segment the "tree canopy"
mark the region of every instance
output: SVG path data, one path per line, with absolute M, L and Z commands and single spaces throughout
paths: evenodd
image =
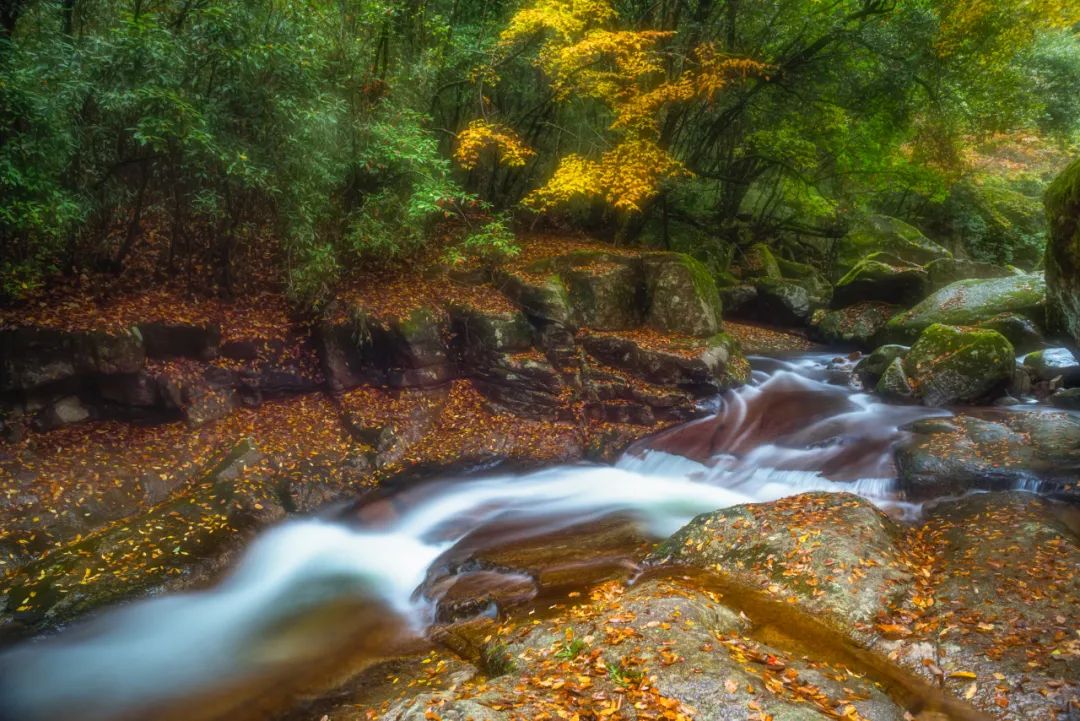
M 239 0 L 14 0 L 0 15 L 0 289 L 9 300 L 27 295 L 56 275 L 86 269 L 196 276 L 224 293 L 272 276 L 304 304 L 318 304 L 349 269 L 403 257 L 438 243 L 448 259 L 513 252 L 512 225 L 550 221 L 630 242 L 678 247 L 720 264 L 744 246 L 763 240 L 780 249 L 805 247 L 841 232 L 862 213 L 884 212 L 916 222 L 978 257 L 1004 262 L 1037 262 L 1043 230 L 1033 208 L 1047 179 L 1080 134 L 1080 3 L 1075 0 L 634 0 L 379 0 L 243 2 Z

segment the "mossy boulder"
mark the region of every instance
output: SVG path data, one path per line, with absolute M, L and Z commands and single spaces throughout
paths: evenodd
M 1006 338 L 996 331 L 934 324 L 924 331 L 904 359 L 904 369 L 913 382 L 916 396 L 928 405 L 937 406 L 960 402 L 974 402 L 983 400 L 1009 383 L 1015 370 L 1015 353 L 1013 347 Z
M 77 332 L 29 327 L 0 330 L 0 392 L 29 390 L 40 386 L 81 376 L 105 374 L 135 373 L 143 367 L 147 356 L 142 337 L 137 328 L 121 333 Z
M 568 327 L 576 326 L 577 320 L 565 281 L 557 272 L 530 273 L 514 271 L 499 271 L 494 280 L 497 287 L 529 317 L 541 324 L 555 324 Z
M 1024 366 L 1029 369 L 1035 378 L 1042 381 L 1050 381 L 1060 378 L 1065 386 L 1075 386 L 1080 385 L 1080 360 L 1069 350 L 1065 348 L 1050 348 L 1032 352 L 1024 358 Z
M 1076 159 L 1050 186 L 1045 195 L 1046 211 L 1050 226 L 1050 235 L 1045 258 L 1047 293 L 1047 322 L 1050 330 L 1068 334 L 1080 344 L 1080 159 Z
M 469 361 L 495 354 L 520 352 L 530 349 L 533 344 L 533 333 L 532 328 L 524 314 L 519 311 L 505 312 L 492 312 L 464 305 L 452 305 L 449 310 L 452 330 L 456 339 L 455 345 L 459 348 L 464 358 Z
M 653 253 L 643 257 L 643 268 L 647 302 L 645 324 L 663 332 L 679 333 L 699 337 L 709 337 L 720 331 L 722 306 L 716 282 L 703 264 L 690 256 L 682 253 Z
M 887 252 L 907 262 L 922 265 L 943 258 L 952 257 L 949 251 L 927 238 L 916 228 L 898 219 L 882 215 L 874 215 L 860 221 L 838 242 L 835 251 L 834 277 L 843 277 L 862 260 L 876 252 Z
M 907 305 L 917 302 L 925 296 L 928 288 L 929 276 L 921 266 L 908 262 L 890 253 L 878 252 L 871 255 L 860 261 L 837 282 L 832 299 L 833 307 L 839 308 L 861 301 L 877 300 Z
M 929 279 L 929 290 L 933 292 L 960 280 L 981 279 L 988 279 L 1004 277 L 1008 277 L 1016 273 L 1011 269 L 988 263 L 959 258 L 943 258 L 930 262 L 925 266 Z
M 754 293 L 747 292 L 737 307 L 732 308 L 732 315 L 772 325 L 789 326 L 803 326 L 808 323 L 815 308 L 815 304 L 806 288 L 794 281 L 762 278 L 757 280 L 753 287 Z
M 700 396 L 706 396 L 744 384 L 750 380 L 750 367 L 737 342 L 725 333 L 719 333 L 707 339 L 689 342 L 675 337 L 659 343 L 656 339 L 643 340 L 633 335 L 605 334 L 586 334 L 581 339 L 581 345 L 590 356 L 608 366 L 627 372 L 650 383 L 666 386 L 674 386 Z
M 756 243 L 745 251 L 741 266 L 743 278 L 768 278 L 779 279 L 783 277 L 780 266 L 776 257 L 768 246 L 763 243 Z
M 827 311 L 822 309 L 814 313 L 812 327 L 815 336 L 825 343 L 855 346 L 861 348 L 870 348 L 875 337 L 892 317 L 900 310 L 900 306 L 878 301 L 865 301 L 836 310 Z
M 828 303 L 832 296 L 833 290 L 832 284 L 815 268 L 809 264 L 788 260 L 781 257 L 775 257 L 783 279 L 791 280 L 805 288 L 813 301 L 823 305 Z
M 1043 316 L 1046 299 L 1046 283 L 1040 274 L 1025 274 L 995 279 L 970 279 L 956 282 L 934 293 L 914 307 L 890 320 L 883 332 L 885 339 L 900 342 L 911 341 L 925 329 L 934 324 L 974 326 L 1003 313 L 1015 313 L 1031 318 Z

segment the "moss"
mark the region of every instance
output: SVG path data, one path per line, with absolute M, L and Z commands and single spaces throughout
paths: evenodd
M 1015 350 L 1004 336 L 994 330 L 959 327 L 935 323 L 924 331 L 904 359 L 904 369 L 914 382 L 916 394 L 929 405 L 942 405 L 954 402 L 979 401 L 1011 379 L 1015 366 Z
M 916 228 L 900 220 L 886 216 L 877 215 L 865 219 L 857 224 L 837 245 L 835 277 L 843 276 L 853 267 L 868 256 L 877 252 L 888 252 L 909 263 L 924 264 L 940 258 L 953 257 L 949 251 L 927 238 Z
M 1018 313 L 1032 317 L 1041 317 L 1046 295 L 1046 283 L 1040 275 L 1031 274 L 992 279 L 971 279 L 956 282 L 936 292 L 908 311 L 895 316 L 886 326 L 886 332 L 889 338 L 897 340 L 911 340 L 926 328 L 935 323 L 950 325 L 974 325 L 1003 313 Z
M 1048 286 L 1048 298 L 1047 321 L 1052 330 L 1068 333 L 1080 343 L 1080 263 L 1080 158 L 1059 175 L 1048 188 L 1045 197 L 1045 203 L 1050 229 L 1050 237 L 1045 256 L 1046 277 Z
M 769 247 L 763 243 L 755 243 L 744 254 L 744 277 L 760 277 L 776 279 L 781 279 L 783 275 L 777 260 Z

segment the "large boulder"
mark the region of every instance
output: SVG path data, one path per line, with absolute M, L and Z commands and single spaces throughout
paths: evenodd
M 1013 270 L 989 263 L 959 258 L 942 258 L 928 263 L 925 267 L 929 280 L 929 290 L 933 292 L 960 280 L 987 279 L 1006 277 L 1016 274 Z
M 843 493 L 807 493 L 770 503 L 741 505 L 698 516 L 659 548 L 653 557 L 714 573 L 741 592 L 763 593 L 808 613 L 831 630 L 850 638 L 860 638 L 890 600 L 904 594 L 911 578 L 901 567 L 901 556 L 896 544 L 900 530 L 888 517 L 863 498 Z
M 565 281 L 556 273 L 537 273 L 507 270 L 497 272 L 494 281 L 497 287 L 520 308 L 532 320 L 540 324 L 554 324 L 567 327 L 575 327 L 577 320 Z
M 1047 308 L 1047 321 L 1052 330 L 1068 334 L 1080 344 L 1080 159 L 1076 159 L 1051 185 L 1046 192 L 1045 201 L 1047 214 L 1050 225 L 1050 235 L 1045 258 L 1048 303 Z
M 733 317 L 747 319 L 771 325 L 789 326 L 793 327 L 807 325 L 816 306 L 814 300 L 804 286 L 794 281 L 761 278 L 753 286 L 749 286 L 737 293 L 727 293 L 734 304 L 730 309 L 730 313 Z
M 815 336 L 823 342 L 831 344 L 855 346 L 863 349 L 872 347 L 874 339 L 889 320 L 900 310 L 900 306 L 878 301 L 866 301 L 836 310 L 827 311 L 823 309 L 815 312 L 812 319 L 812 329 Z
M 880 215 L 874 215 L 859 222 L 844 237 L 839 240 L 835 249 L 835 277 L 842 277 L 861 261 L 874 253 L 886 252 L 906 262 L 923 265 L 938 259 L 951 257 L 951 253 L 944 248 L 925 237 L 918 229 L 898 219 Z
M 1044 312 L 1046 297 L 1046 283 L 1040 274 L 1027 274 L 987 280 L 977 279 L 958 281 L 936 292 L 909 310 L 894 317 L 885 327 L 884 336 L 895 342 L 910 342 L 928 327 L 936 323 L 955 325 L 974 326 L 1005 313 L 1015 313 L 1031 318 L 1041 317 Z
M 643 264 L 647 301 L 646 324 L 662 332 L 677 333 L 699 337 L 709 337 L 720 331 L 722 308 L 718 289 L 714 280 L 704 265 L 690 256 L 680 253 L 655 253 L 643 256 Z
M 1068 386 L 1075 386 L 1080 385 L 1080 361 L 1068 348 L 1048 348 L 1030 353 L 1024 359 L 1024 366 L 1029 369 L 1035 378 L 1041 381 L 1053 381 L 1060 378 L 1063 385 Z
M 641 326 L 645 307 L 645 285 L 641 258 L 599 251 L 578 251 L 538 261 L 527 267 L 529 273 L 549 276 L 564 288 L 575 318 L 583 326 L 599 330 L 624 330 Z
M 1080 471 L 1080 419 L 1061 411 L 1035 411 L 998 412 L 990 419 L 961 414 L 952 419 L 932 419 L 913 423 L 911 438 L 898 448 L 895 457 L 901 491 L 912 501 L 964 493 L 973 490 L 1010 490 L 1016 488 L 1036 488 L 1041 482 L 1049 490 L 1063 489 Z
M 925 330 L 904 358 L 904 368 L 913 382 L 917 396 L 927 405 L 938 406 L 959 402 L 977 402 L 1010 383 L 1015 369 L 1015 354 L 1012 346 L 1005 337 L 995 331 L 934 324 Z
M 885 301 L 908 305 L 919 301 L 925 296 L 928 286 L 928 273 L 920 266 L 906 261 L 889 253 L 873 253 L 859 262 L 836 283 L 832 299 L 833 307 L 839 308 L 861 301 Z

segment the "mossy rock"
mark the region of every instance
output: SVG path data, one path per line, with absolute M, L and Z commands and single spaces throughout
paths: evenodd
M 985 279 L 1007 277 L 1017 274 L 1016 270 L 988 263 L 959 258 L 943 258 L 934 261 L 924 266 L 929 278 L 929 290 L 933 292 L 960 280 Z
M 462 305 L 452 305 L 449 310 L 452 330 L 457 340 L 457 344 L 464 356 L 471 360 L 483 356 L 504 353 L 514 353 L 529 349 L 533 344 L 533 333 L 532 328 L 524 314 L 519 311 L 498 313 Z
M 802 326 L 807 324 L 811 317 L 815 304 L 808 291 L 800 284 L 793 281 L 769 279 L 760 279 L 756 284 L 757 295 L 755 301 L 751 303 L 752 309 L 751 316 L 758 321 L 775 325 L 788 326 Z
M 1025 353 L 1040 347 L 1044 344 L 1044 336 L 1040 327 L 1028 317 L 1015 313 L 1002 313 L 979 322 L 976 327 L 994 330 L 1005 336 L 1013 345 L 1017 353 Z
M 543 324 L 556 324 L 561 326 L 572 327 L 576 325 L 577 321 L 565 282 L 557 272 L 539 276 L 532 274 L 506 271 L 496 273 L 495 282 L 497 287 L 529 317 Z
M 791 280 L 804 287 L 812 298 L 819 303 L 823 304 L 828 303 L 833 293 L 833 288 L 824 275 L 811 265 L 785 259 L 777 256 L 776 260 L 784 279 Z
M 640 326 L 644 317 L 645 295 L 644 280 L 641 264 L 598 261 L 585 266 L 570 268 L 563 272 L 570 300 L 577 316 L 583 326 L 599 330 L 626 330 Z
M 927 238 L 915 227 L 898 219 L 882 215 L 873 215 L 859 222 L 838 242 L 835 251 L 834 277 L 843 277 L 862 260 L 876 252 L 887 252 L 909 263 L 924 265 L 938 259 L 952 257 L 949 251 Z
M 894 360 L 904 358 L 910 350 L 908 346 L 896 344 L 888 344 L 879 347 L 859 361 L 853 369 L 853 373 L 867 386 L 874 386 Z
M 896 341 L 911 341 L 930 325 L 937 324 L 974 326 L 1004 313 L 1016 313 L 1029 318 L 1037 318 L 1043 316 L 1046 299 L 1046 283 L 1040 274 L 1027 274 L 993 279 L 974 279 L 959 281 L 939 290 L 909 310 L 894 317 L 884 328 L 885 339 Z
M 678 333 L 698 337 L 709 337 L 719 332 L 721 327 L 722 305 L 716 282 L 703 264 L 690 256 L 682 253 L 653 253 L 642 257 L 647 301 L 646 324 L 663 332 Z
M 859 302 L 876 300 L 907 305 L 917 302 L 925 296 L 929 281 L 928 273 L 920 266 L 906 261 L 890 253 L 878 252 L 871 255 L 860 261 L 837 282 L 832 299 L 833 307 L 839 308 Z
M 901 401 L 912 400 L 915 396 L 915 391 L 905 372 L 902 358 L 897 357 L 888 365 L 875 386 L 875 392 L 887 400 Z
M 997 331 L 933 324 L 924 331 L 904 359 L 904 369 L 913 382 L 916 394 L 926 405 L 939 406 L 961 402 L 975 402 L 987 399 L 991 394 L 1007 385 L 1012 378 L 1015 368 L 1015 351 L 1007 339 Z
M 1076 342 L 1080 343 L 1080 159 L 1076 159 L 1050 186 L 1045 195 L 1046 211 L 1050 226 L 1050 235 L 1045 257 L 1047 292 L 1047 323 L 1050 330 L 1070 335 Z
M 895 305 L 878 301 L 867 301 L 858 303 L 836 310 L 827 311 L 823 309 L 815 312 L 812 324 L 814 335 L 823 342 L 833 344 L 855 346 L 861 348 L 871 348 L 873 340 L 885 325 L 901 308 Z
M 1069 350 L 1065 348 L 1049 348 L 1032 352 L 1024 358 L 1024 366 L 1030 370 L 1036 379 L 1043 381 L 1051 381 L 1060 377 L 1065 386 L 1075 386 L 1080 385 L 1080 360 Z
M 741 266 L 743 278 L 766 278 L 779 279 L 783 277 L 780 266 L 776 257 L 768 246 L 763 243 L 756 243 L 745 251 Z

